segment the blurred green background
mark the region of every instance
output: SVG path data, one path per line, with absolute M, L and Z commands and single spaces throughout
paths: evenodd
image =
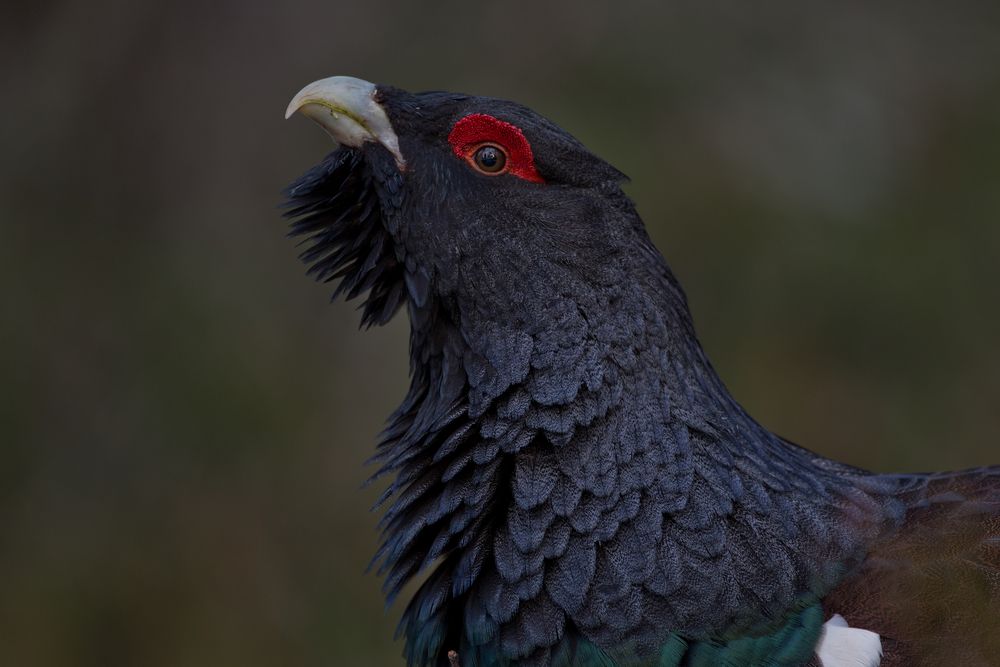
M 629 191 L 688 292 L 703 341 L 734 393 L 764 424 L 824 454 L 880 470 L 944 469 L 1000 462 L 1000 4 L 993 2 L 616 2 L 501 3 L 295 0 L 286 3 L 119 0 L 6 4 L 0 11 L 0 295 L 3 299 L 0 359 L 0 666 L 396 665 L 401 647 L 389 640 L 400 606 L 384 612 L 377 577 L 362 574 L 375 542 L 374 489 L 359 490 L 375 434 L 406 388 L 406 321 L 359 333 L 353 305 L 326 306 L 329 289 L 306 280 L 276 207 L 281 188 L 330 150 L 325 134 L 304 120 L 282 121 L 285 103 L 307 81 L 344 73 L 412 89 L 448 89 L 517 99 L 550 116 L 632 177 Z

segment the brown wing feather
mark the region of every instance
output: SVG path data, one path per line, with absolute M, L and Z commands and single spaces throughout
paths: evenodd
M 1000 665 L 1000 468 L 925 477 L 920 485 L 910 486 L 903 497 L 910 506 L 902 527 L 879 542 L 856 572 L 823 601 L 828 613 L 841 613 L 851 626 L 873 630 L 883 637 L 883 667 L 959 665 L 966 667 Z

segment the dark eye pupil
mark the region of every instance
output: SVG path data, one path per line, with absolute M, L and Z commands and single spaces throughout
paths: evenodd
M 481 150 L 480 159 L 482 166 L 487 167 L 494 167 L 499 161 L 499 157 L 496 150 L 493 148 L 485 148 Z
M 476 151 L 475 158 L 477 166 L 484 171 L 491 172 L 498 172 L 503 169 L 506 159 L 504 153 L 498 148 L 494 146 L 483 146 Z

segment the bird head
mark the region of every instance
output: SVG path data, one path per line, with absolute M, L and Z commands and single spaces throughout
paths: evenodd
M 635 226 L 631 204 L 619 189 L 624 176 L 555 124 L 522 105 L 503 100 L 441 92 L 413 93 L 340 75 L 311 83 L 293 97 L 286 114 L 302 113 L 323 127 L 339 147 L 287 190 L 294 233 L 308 238 L 303 256 L 318 280 L 340 281 L 337 290 L 351 298 L 367 294 L 362 317 L 364 325 L 385 323 L 406 301 L 418 310 L 433 302 L 455 320 L 474 316 L 473 310 L 504 313 L 508 320 L 525 322 L 542 313 L 561 290 L 583 294 L 620 280 Z

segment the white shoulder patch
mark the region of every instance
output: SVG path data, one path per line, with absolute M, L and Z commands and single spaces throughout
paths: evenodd
M 815 652 L 822 662 L 823 667 L 878 667 L 881 661 L 882 649 L 880 637 L 877 633 L 860 628 L 851 628 L 842 616 L 836 614 L 825 623 Z

